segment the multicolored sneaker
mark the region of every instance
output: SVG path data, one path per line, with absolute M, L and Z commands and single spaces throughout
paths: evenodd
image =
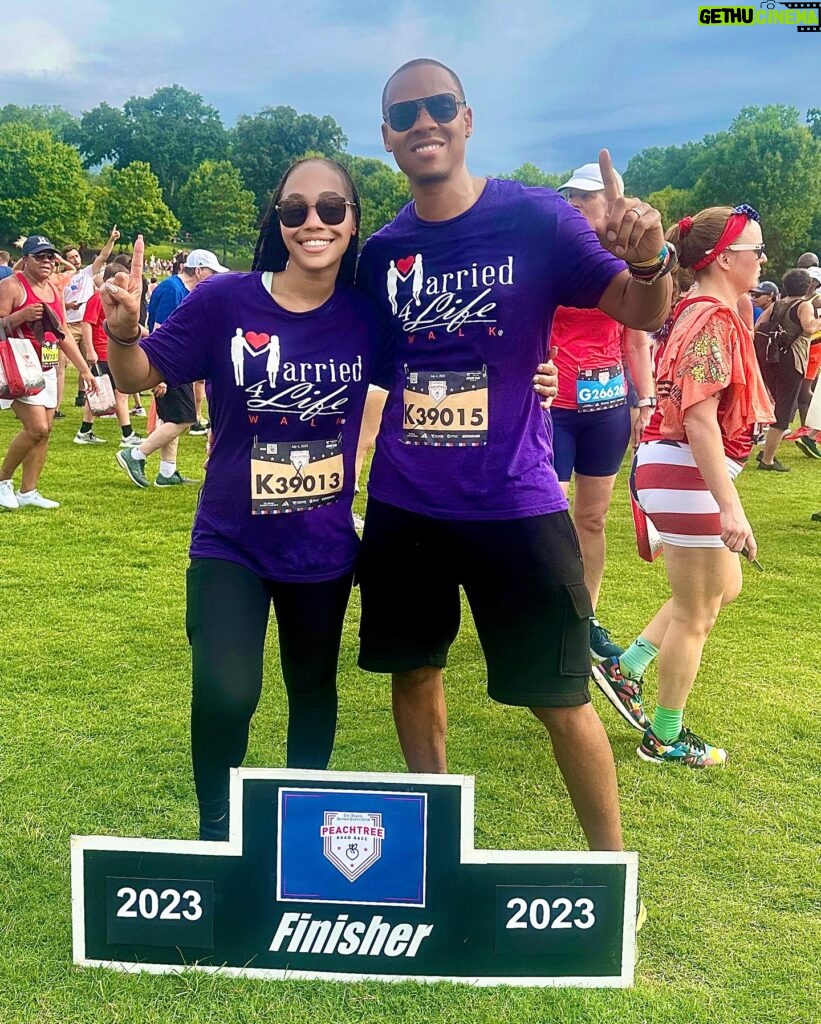
M 664 743 L 656 737 L 651 727 L 647 727 L 641 744 L 637 749 L 638 756 L 647 762 L 684 764 L 691 768 L 718 767 L 725 765 L 728 757 L 726 750 L 712 745 L 683 727 L 678 738 L 668 743 Z
M 650 722 L 643 708 L 642 695 L 642 681 L 624 675 L 621 669 L 618 656 L 606 659 L 592 669 L 592 678 L 601 691 L 619 714 L 635 729 L 644 732 L 649 729 Z
M 600 624 L 594 616 L 590 618 L 590 646 L 591 656 L 596 660 L 600 661 L 614 657 L 618 658 L 624 653 L 624 649 L 612 641 L 608 630 Z

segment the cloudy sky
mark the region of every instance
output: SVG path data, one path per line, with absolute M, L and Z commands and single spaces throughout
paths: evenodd
M 386 77 L 402 62 L 417 56 L 432 56 L 454 67 L 463 79 L 476 124 L 469 155 L 473 171 L 487 174 L 509 171 L 529 160 L 547 171 L 562 171 L 592 159 L 604 144 L 622 169 L 632 155 L 647 146 L 677 144 L 726 127 L 742 106 L 785 102 L 800 109 L 821 104 L 816 72 L 821 65 L 821 33 L 802 33 L 787 25 L 708 27 L 697 24 L 698 0 L 557 3 L 552 0 L 453 0 L 449 1 L 305 0 L 261 4 L 256 0 L 196 0 L 192 3 L 145 1 L 138 6 L 97 0 L 77 0 L 24 12 L 24 5 L 7 5 L 1 18 L 0 104 L 59 104 L 77 115 L 104 100 L 119 107 L 132 95 L 150 95 L 157 87 L 178 82 L 218 108 L 226 125 L 267 105 L 289 104 L 301 112 L 333 116 L 347 134 L 351 153 L 381 157 L 379 98 Z

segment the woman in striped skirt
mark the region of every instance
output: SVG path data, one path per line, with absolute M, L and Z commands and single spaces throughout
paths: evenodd
M 773 412 L 756 360 L 750 332 L 738 315 L 737 300 L 757 284 L 761 266 L 766 260 L 758 214 L 748 205 L 733 208 L 715 207 L 683 219 L 666 236 L 676 246 L 681 266 L 694 270 L 695 285 L 674 309 L 671 333 L 657 355 L 657 408 L 638 448 L 634 471 L 639 502 L 661 536 L 672 595 L 625 653 L 602 666 L 613 694 L 644 734 L 637 754 L 646 761 L 704 767 L 724 765 L 727 751 L 704 741 L 683 725 L 684 708 L 700 665 L 704 645 L 721 608 L 737 598 L 742 584 L 739 554 L 754 560 L 757 544 L 734 484 L 751 451 L 757 424 L 772 422 Z M 659 688 L 657 705 L 651 723 L 644 715 L 641 689 L 643 672 L 658 655 Z

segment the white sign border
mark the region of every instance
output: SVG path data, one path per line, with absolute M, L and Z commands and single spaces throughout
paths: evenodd
M 513 851 L 475 850 L 474 843 L 475 780 L 473 776 L 394 773 L 367 773 L 309 770 L 240 768 L 231 770 L 229 841 L 221 842 L 72 835 L 71 840 L 71 879 L 73 962 L 80 967 L 101 967 L 126 973 L 177 974 L 192 971 L 263 980 L 322 980 L 352 983 L 365 981 L 434 983 L 446 982 L 477 987 L 530 987 L 629 988 L 634 982 L 636 955 L 635 917 L 638 893 L 638 854 L 634 852 Z M 242 855 L 243 788 L 245 780 L 314 783 L 325 789 L 329 783 L 379 784 L 384 783 L 412 786 L 458 785 L 461 790 L 460 826 L 461 864 L 513 863 L 518 864 L 624 864 L 626 871 L 621 971 L 620 975 L 589 977 L 466 977 L 345 973 L 204 965 L 139 964 L 87 958 L 86 951 L 84 900 L 84 852 L 97 850 L 232 857 Z

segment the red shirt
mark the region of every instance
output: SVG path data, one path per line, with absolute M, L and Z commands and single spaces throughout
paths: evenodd
M 24 273 L 17 271 L 15 275 L 27 294 L 24 301 L 14 307 L 14 311 L 36 304 L 44 304 L 49 306 L 61 325 L 64 321 L 64 313 L 62 299 L 54 290 L 52 285 L 53 300 L 44 300 L 36 295 Z M 27 321 L 18 326 L 19 333 L 31 341 L 36 353 L 42 364 L 42 354 L 41 345 L 34 334 L 33 325 Z M 52 332 L 48 331 L 46 341 L 57 342 L 56 338 Z
M 91 324 L 92 340 L 94 350 L 99 360 L 107 362 L 108 346 L 108 340 L 103 327 L 105 316 L 99 293 L 95 291 L 94 295 L 88 300 L 82 318 L 82 322 Z
M 597 309 L 579 309 L 559 306 L 554 315 L 549 346 L 558 346 L 558 351 L 555 360 L 558 372 L 558 392 L 553 404 L 556 408 L 577 409 L 577 378 L 580 370 L 602 370 L 623 365 L 622 350 L 624 327 L 606 314 Z

